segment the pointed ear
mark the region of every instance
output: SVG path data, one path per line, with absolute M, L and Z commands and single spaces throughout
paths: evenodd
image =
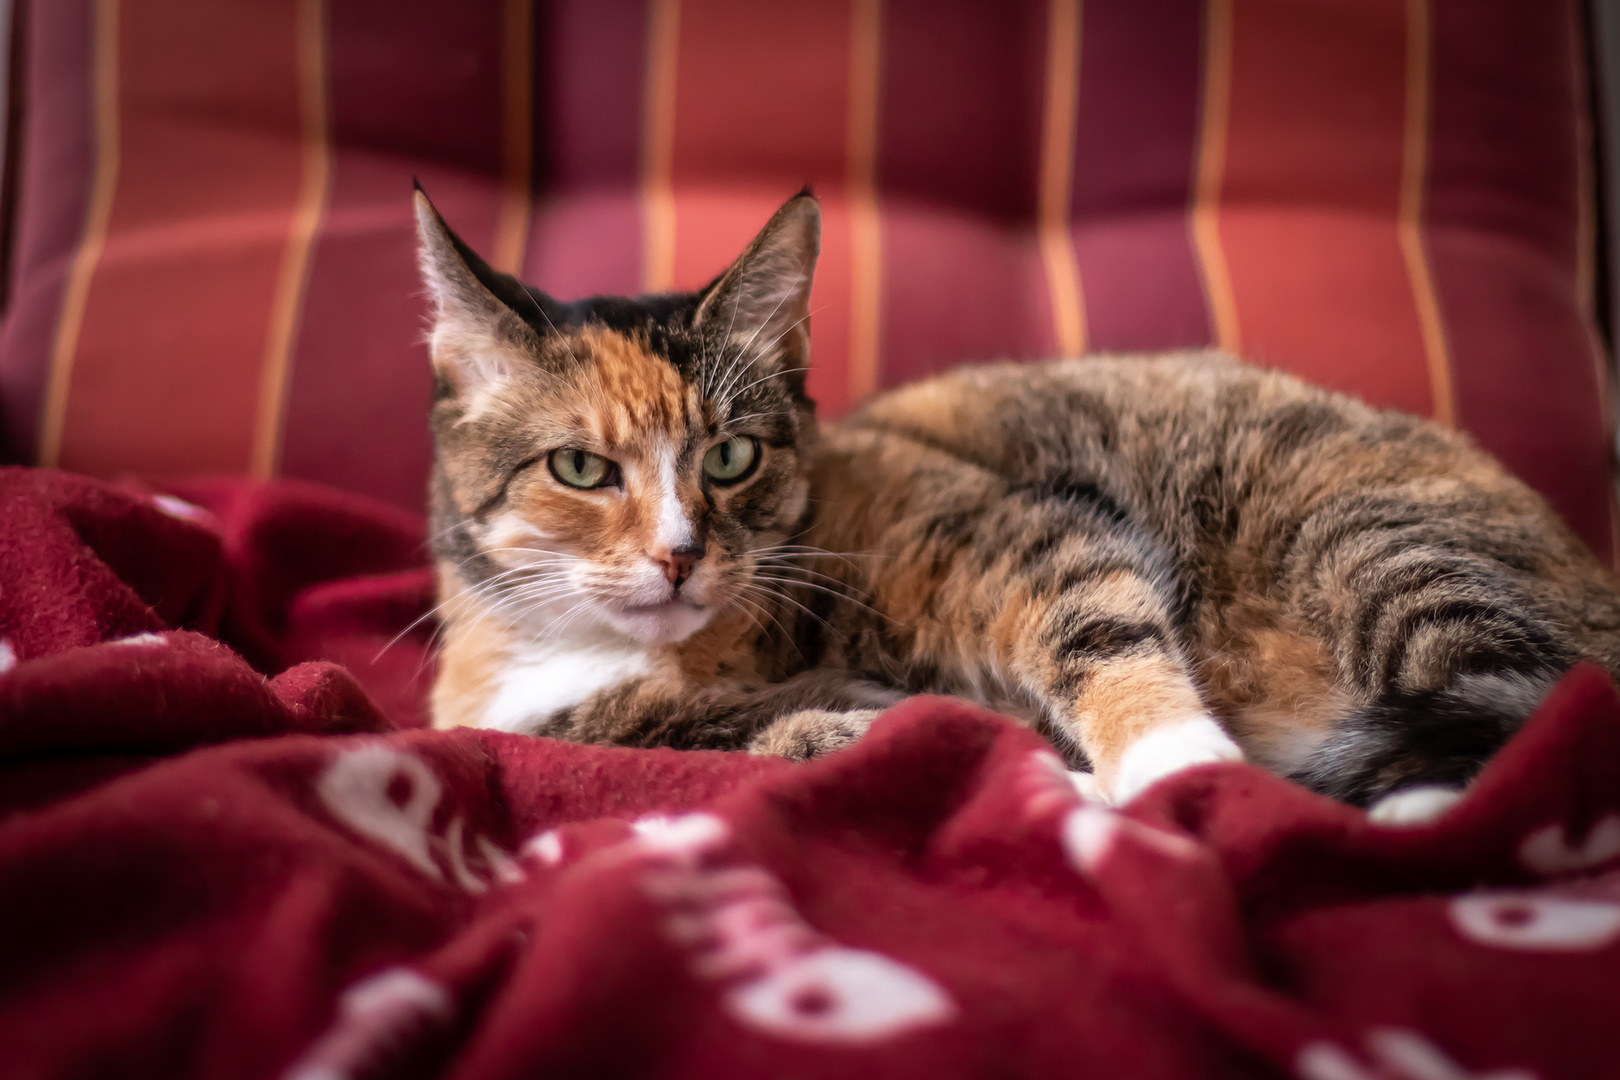
M 806 190 L 781 207 L 732 265 L 705 291 L 693 324 L 725 335 L 732 347 L 747 349 L 755 360 L 774 354 L 784 358 L 784 367 L 803 367 L 809 356 L 809 298 L 819 247 L 821 216 L 817 200 Z M 802 373 L 793 381 L 802 387 Z
M 434 368 L 460 398 L 507 381 L 520 363 L 534 364 L 541 336 L 526 316 L 536 315 L 549 322 L 548 299 L 528 289 L 511 276 L 493 270 L 449 228 L 419 185 L 413 196 L 419 246 L 419 268 L 433 303 L 430 347 Z

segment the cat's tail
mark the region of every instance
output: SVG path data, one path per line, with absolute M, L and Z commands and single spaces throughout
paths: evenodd
M 1318 792 L 1357 805 L 1367 805 L 1403 789 L 1422 786 L 1463 787 L 1536 710 L 1567 669 L 1551 666 L 1538 671 L 1462 672 L 1443 690 L 1412 693 L 1391 689 L 1338 724 L 1335 731 L 1291 778 Z

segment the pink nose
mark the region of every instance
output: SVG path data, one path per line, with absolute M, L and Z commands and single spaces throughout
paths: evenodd
M 696 564 L 705 555 L 705 546 L 701 543 L 660 551 L 650 556 L 660 565 L 667 581 L 678 589 L 683 582 L 690 576 Z

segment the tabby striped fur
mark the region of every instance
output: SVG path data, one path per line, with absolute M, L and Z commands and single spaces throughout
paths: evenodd
M 487 268 L 417 195 L 423 266 L 436 306 L 433 504 L 445 640 L 434 699 L 436 724 L 491 725 L 599 744 L 751 749 L 800 759 L 845 745 L 900 695 L 932 691 L 969 698 L 1034 724 L 1117 800 L 1175 768 L 1239 754 L 1327 794 L 1358 803 L 1417 784 L 1461 785 L 1508 738 L 1565 670 L 1584 657 L 1620 673 L 1620 603 L 1614 581 L 1537 496 L 1459 434 L 1209 352 L 971 367 L 881 396 L 844 422 L 818 427 L 803 385 L 819 211 L 808 194 L 789 201 L 728 271 L 699 293 L 560 303 Z M 548 452 L 575 445 L 619 463 L 622 487 L 576 491 L 545 469 Z M 745 483 L 720 487 L 698 465 L 706 448 L 731 435 L 757 439 L 763 462 Z M 670 570 L 672 551 L 699 552 L 686 579 Z

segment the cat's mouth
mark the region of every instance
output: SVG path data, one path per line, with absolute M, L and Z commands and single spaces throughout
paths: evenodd
M 624 606 L 609 616 L 609 621 L 624 634 L 647 643 L 673 643 L 685 639 L 708 622 L 711 612 L 709 608 L 682 597 L 676 596 L 664 601 L 652 604 Z
M 622 609 L 624 614 L 632 616 L 665 616 L 683 611 L 704 611 L 704 605 L 686 600 L 680 597 L 676 597 L 656 604 L 627 606 Z

